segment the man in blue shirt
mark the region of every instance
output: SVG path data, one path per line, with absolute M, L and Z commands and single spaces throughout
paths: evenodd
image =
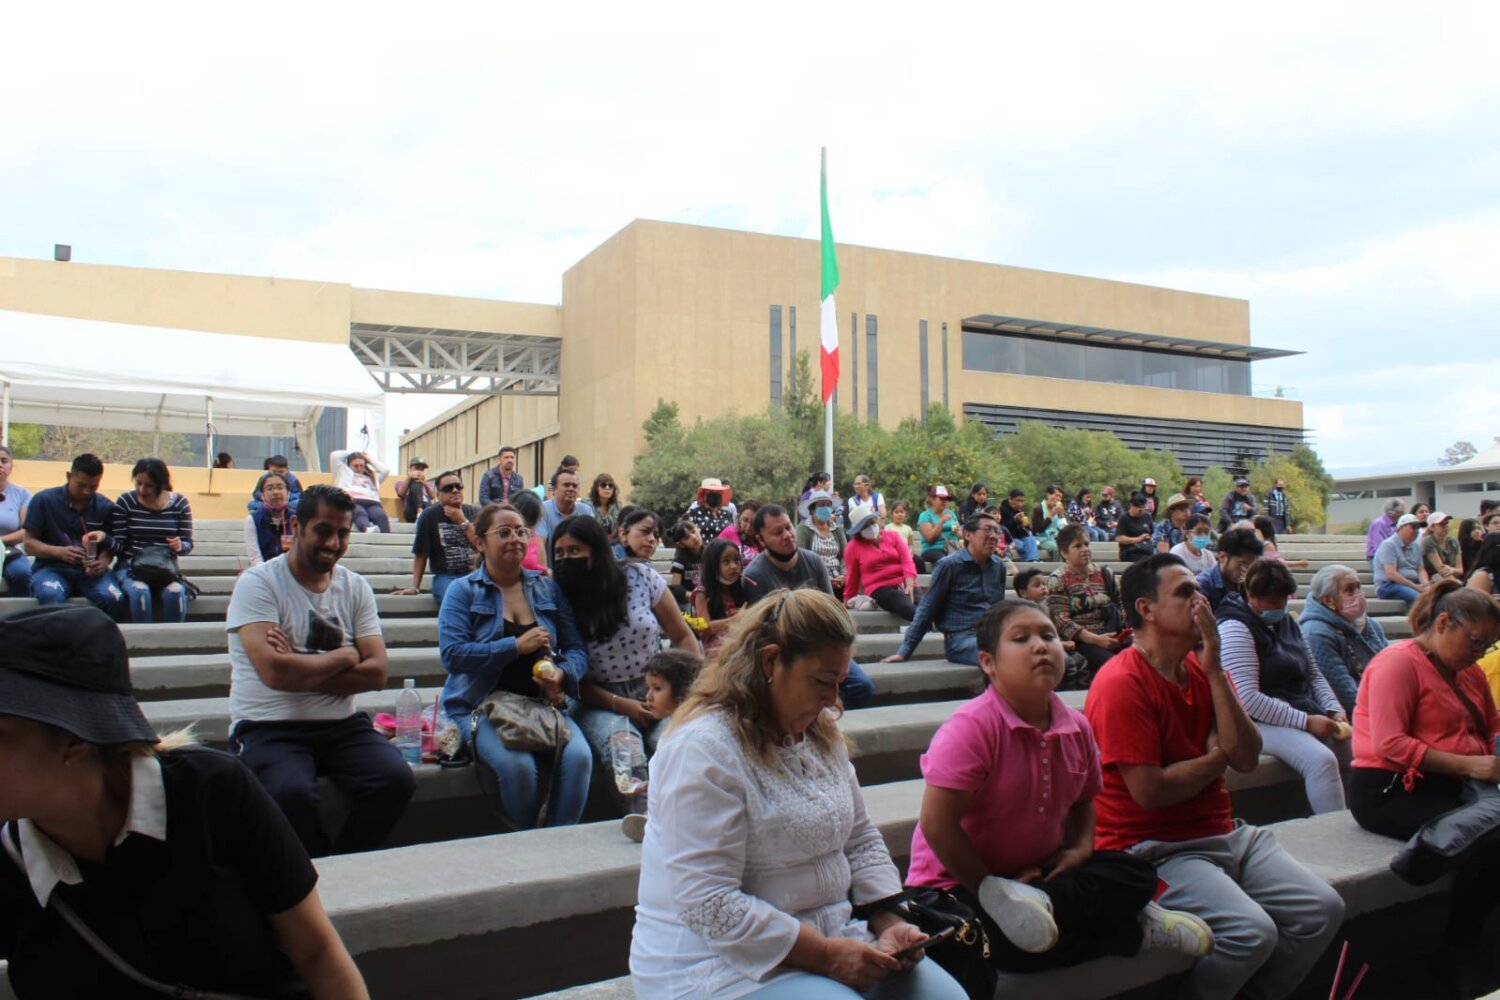
M 507 445 L 500 448 L 497 467 L 485 471 L 481 478 L 479 489 L 479 503 L 481 507 L 493 502 L 509 502 L 512 496 L 525 489 L 524 479 L 516 470 L 517 452 L 515 447 Z
M 1236 528 L 1225 532 L 1220 536 L 1217 548 L 1217 565 L 1196 575 L 1196 579 L 1199 590 L 1207 599 L 1215 610 L 1226 594 L 1232 591 L 1238 591 L 1251 564 L 1264 553 L 1263 543 L 1253 530 L 1246 528 Z
M 1382 599 L 1400 599 L 1410 606 L 1429 585 L 1428 573 L 1420 555 L 1420 547 L 1416 540 L 1421 523 L 1413 514 L 1404 514 L 1397 520 L 1394 534 L 1382 541 L 1376 551 L 1372 561 L 1376 586 L 1376 597 Z
M 23 526 L 25 547 L 34 559 L 31 594 L 41 605 L 60 604 L 75 595 L 83 596 L 117 621 L 123 620 L 127 607 L 123 593 L 109 570 L 112 546 L 103 528 L 113 505 L 97 492 L 105 466 L 92 454 L 81 454 L 74 459 L 65 485 L 40 491 L 31 499 Z
M 263 507 L 262 491 L 267 476 L 273 473 L 283 477 L 289 491 L 288 506 L 294 512 L 300 504 L 302 486 L 296 476 L 289 471 L 287 457 L 279 454 L 268 458 L 263 462 L 264 473 L 258 480 L 247 507 L 250 512 L 254 513 Z
M 941 559 L 935 566 L 930 584 L 896 654 L 886 658 L 884 662 L 899 662 L 908 659 L 931 626 L 935 624 L 944 636 L 945 657 L 951 662 L 978 666 L 977 622 L 987 609 L 1005 598 L 1006 572 L 1003 561 L 994 555 L 1001 528 L 997 520 L 987 514 L 975 514 L 962 525 L 967 541 L 964 548 Z

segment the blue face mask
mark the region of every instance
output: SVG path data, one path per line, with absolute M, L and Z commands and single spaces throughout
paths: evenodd
M 1211 543 L 1211 536 L 1203 535 L 1193 535 L 1190 539 L 1193 548 L 1198 551 L 1203 551 L 1207 549 Z
M 1280 623 L 1287 615 L 1286 608 L 1260 611 L 1259 616 L 1263 622 L 1269 625 L 1275 625 Z
M 820 506 L 813 508 L 812 513 L 814 518 L 821 522 L 827 522 L 832 520 L 833 516 L 833 510 L 829 507 Z

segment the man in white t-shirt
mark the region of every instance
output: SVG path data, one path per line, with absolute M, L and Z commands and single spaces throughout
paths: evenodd
M 305 490 L 293 521 L 293 539 L 289 553 L 247 570 L 236 584 L 227 615 L 231 667 L 229 748 L 257 775 L 313 856 L 378 849 L 400 817 L 416 788 L 412 772 L 393 745 L 373 730 L 369 715 L 355 710 L 354 694 L 384 689 L 387 676 L 387 657 L 372 589 L 366 579 L 337 564 L 347 550 L 354 517 L 354 501 L 341 489 L 323 484 Z M 349 815 L 336 842 L 331 841 L 319 822 L 318 776 L 328 776 L 351 800 Z

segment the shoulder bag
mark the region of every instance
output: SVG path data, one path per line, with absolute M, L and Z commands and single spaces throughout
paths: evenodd
M 153 543 L 140 549 L 130 558 L 128 572 L 131 577 L 155 589 L 176 583 L 183 587 L 190 598 L 197 598 L 199 590 L 182 576 L 176 554 L 165 543 Z
M 985 926 L 975 909 L 952 892 L 932 887 L 912 887 L 905 889 L 905 907 L 913 924 L 929 936 L 956 927 L 956 933 L 947 940 L 934 945 L 926 954 L 953 977 L 973 1000 L 993 1000 L 999 973 L 991 962 L 991 945 Z
M 555 784 L 562 751 L 571 738 L 571 731 L 565 723 L 562 711 L 545 699 L 498 690 L 490 695 L 470 717 L 470 744 L 473 748 L 478 725 L 493 724 L 496 734 L 507 749 L 537 754 L 551 752 L 551 764 L 548 784 L 541 803 L 535 825 L 539 828 L 544 826 Z M 476 778 L 483 792 L 482 768 L 476 768 Z M 515 826 L 502 812 L 501 817 L 507 825 Z M 475 761 L 481 759 L 474 753 Z

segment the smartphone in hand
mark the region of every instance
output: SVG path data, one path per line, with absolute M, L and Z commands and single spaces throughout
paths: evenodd
M 894 953 L 893 957 L 900 961 L 906 961 L 916 957 L 928 948 L 953 936 L 958 928 L 951 926 L 899 951 Z

